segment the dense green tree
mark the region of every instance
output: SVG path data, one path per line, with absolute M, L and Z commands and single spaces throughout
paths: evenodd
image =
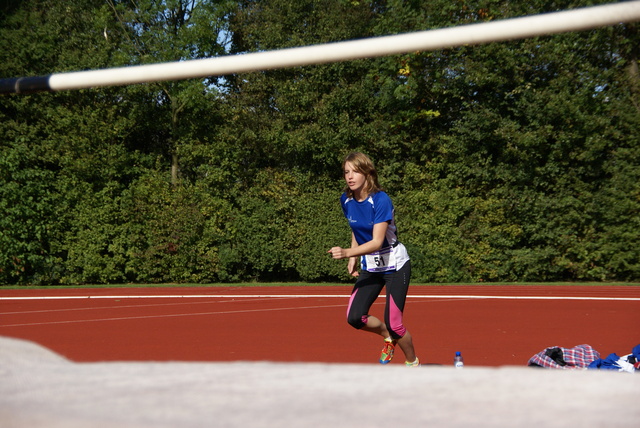
M 3 98 L 0 108 L 2 116 L 2 160 L 8 164 L 1 189 L 8 194 L 2 201 L 16 214 L 6 217 L 1 233 L 7 241 L 2 272 L 13 272 L 1 282 L 53 282 L 69 276 L 64 269 L 72 269 L 74 282 L 97 281 L 95 274 L 78 274 L 78 255 L 87 261 L 89 252 L 82 251 L 87 228 L 99 227 L 101 212 L 111 220 L 102 226 L 106 233 L 90 243 L 99 258 L 110 258 L 113 239 L 123 239 L 113 234 L 127 217 L 122 215 L 120 204 L 102 206 L 106 192 L 110 200 L 118 200 L 122 191 L 138 184 L 137 178 L 147 170 L 153 171 L 167 159 L 175 165 L 178 143 L 193 146 L 207 142 L 217 121 L 217 107 L 215 81 L 189 81 L 161 86 L 147 85 Z M 32 0 L 13 7 L 3 18 L 1 76 L 39 75 L 82 69 L 93 69 L 142 63 L 172 58 L 182 59 L 206 56 L 221 51 L 223 40 L 217 36 L 223 31 L 224 13 L 212 14 L 219 2 L 199 2 L 135 3 L 141 10 L 129 9 L 134 3 L 109 1 L 104 3 L 77 1 L 62 4 L 45 0 Z M 163 38 L 174 43 L 171 50 L 153 41 Z M 121 280 L 125 275 L 105 273 L 105 279 Z M 164 31 L 173 24 L 175 38 Z M 150 56 L 149 52 L 167 52 L 165 56 Z M 187 119 L 179 121 L 179 114 L 187 114 Z M 57 272 L 55 278 L 45 272 L 49 270 Z M 174 184 L 177 170 L 172 167 Z
M 601 248 L 607 238 L 594 245 L 594 238 L 604 232 L 601 217 L 611 211 L 611 206 L 597 203 L 603 192 L 610 195 L 611 161 L 622 148 L 632 149 L 638 145 L 634 135 L 613 130 L 634 127 L 638 120 L 628 79 L 630 64 L 637 64 L 637 55 L 632 52 L 635 25 L 622 25 L 617 27 L 502 43 L 497 43 L 415 55 L 403 70 L 409 83 L 415 74 L 416 99 L 431 101 L 431 110 L 437 113 L 430 121 L 430 128 L 415 140 L 428 143 L 423 157 L 405 178 L 419 196 L 427 186 L 434 196 L 444 192 L 446 200 L 455 201 L 446 227 L 432 227 L 418 247 L 441 263 L 444 257 L 454 268 L 449 280 L 514 280 L 601 279 L 618 277 L 606 266 L 610 263 Z M 543 2 L 528 3 L 525 11 L 493 2 L 465 2 L 464 14 L 457 16 L 465 23 L 575 7 L 571 3 L 547 5 Z M 638 211 L 633 193 L 616 192 L 615 203 L 627 207 L 624 220 L 636 223 Z M 421 219 L 417 227 L 441 224 L 429 214 L 417 214 Z M 405 126 L 403 132 L 413 134 L 420 129 Z M 630 184 L 636 182 L 631 173 L 624 181 Z M 432 242 L 448 242 L 452 244 L 433 247 Z M 447 280 L 442 277 L 426 274 L 428 278 Z M 638 158 L 632 158 L 629 165 L 636 164 Z
M 348 245 L 349 232 L 337 201 L 343 185 L 339 162 L 349 150 L 362 150 L 374 157 L 384 185 L 394 199 L 401 236 L 414 260 L 414 281 L 638 280 L 640 228 L 640 79 L 638 71 L 640 36 L 638 24 L 622 24 L 595 30 L 329 64 L 181 81 L 0 98 L 0 283 L 189 282 L 260 280 L 349 280 L 344 265 L 325 256 L 330 245 Z M 368 0 L 141 0 L 71 1 L 28 0 L 0 5 L 0 77 L 26 76 L 247 53 L 483 22 L 604 3 L 600 0 L 509 2 L 493 0 Z
M 0 282 L 55 282 L 59 278 L 64 256 L 62 237 L 73 216 L 72 211 L 87 193 L 113 179 L 125 181 L 138 161 L 120 144 L 131 123 L 121 115 L 122 107 L 114 103 L 116 90 L 106 90 L 101 92 L 83 91 L 15 97 L 3 97 L 0 101 L 0 146 L 3 169 L 0 190 L 4 207 L 0 230 L 4 242 L 0 251 Z M 105 5 L 80 0 L 71 4 L 42 0 L 23 2 L 4 15 L 0 27 L 0 75 L 8 77 L 38 75 L 88 68 L 100 68 L 119 59 L 118 51 L 107 44 L 102 31 L 109 19 Z
M 129 54 L 130 64 L 143 64 L 190 60 L 219 56 L 226 51 L 227 21 L 226 17 L 234 3 L 228 0 L 177 0 L 157 1 L 153 0 L 131 1 L 107 0 L 111 10 L 118 21 L 117 25 L 108 31 L 126 39 L 123 49 Z M 217 78 L 154 83 L 147 86 L 144 90 L 153 108 L 143 110 L 140 121 L 146 120 L 149 127 L 141 127 L 141 139 L 154 144 L 170 160 L 172 182 L 177 185 L 180 165 L 179 159 L 180 145 L 189 145 L 201 140 L 212 132 L 212 127 L 217 123 L 216 110 L 212 106 L 215 102 Z
M 251 73 L 229 77 L 229 99 L 235 111 L 228 126 L 239 131 L 235 138 L 235 145 L 244 146 L 246 162 L 256 161 L 255 167 L 301 168 L 323 176 L 329 168 L 335 168 L 336 152 L 365 145 L 369 139 L 366 128 L 369 117 L 367 102 L 368 91 L 363 80 L 370 64 L 367 60 Z M 321 0 L 301 2 L 289 0 L 265 1 L 242 1 L 231 22 L 233 37 L 232 54 L 279 49 L 367 37 L 371 35 L 370 28 L 374 15 L 366 2 L 354 2 L 335 0 Z

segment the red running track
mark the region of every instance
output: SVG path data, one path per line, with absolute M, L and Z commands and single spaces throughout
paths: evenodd
M 0 288 L 0 336 L 32 340 L 76 362 L 119 361 L 244 361 L 376 363 L 381 346 L 380 337 L 351 328 L 344 319 L 350 286 L 228 287 L 4 290 Z M 419 286 L 413 285 L 405 310 L 405 324 L 412 334 L 417 353 L 423 362 L 450 365 L 455 351 L 461 351 L 468 366 L 526 365 L 532 355 L 550 346 L 571 347 L 582 344 L 590 344 L 605 357 L 610 353 L 628 354 L 640 341 L 636 320 L 640 311 L 640 287 L 632 286 Z M 381 317 L 385 302 L 380 298 L 370 313 Z M 400 350 L 392 364 L 402 364 L 403 358 Z

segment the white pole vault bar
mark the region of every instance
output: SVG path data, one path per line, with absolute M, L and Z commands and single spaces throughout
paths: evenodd
M 0 94 L 71 90 L 97 87 L 125 85 L 161 81 L 178 80 L 299 66 L 328 63 L 421 51 L 430 51 L 447 48 L 519 39 L 575 31 L 580 31 L 627 22 L 640 21 L 640 1 L 627 1 L 618 3 L 476 24 L 411 33 L 271 51 L 184 61 L 54 74 L 43 76 L 0 79 Z

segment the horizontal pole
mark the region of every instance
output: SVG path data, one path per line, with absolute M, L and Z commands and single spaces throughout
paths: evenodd
M 640 0 L 570 10 L 440 29 L 395 35 L 262 52 L 193 60 L 54 74 L 47 76 L 0 79 L 0 94 L 71 90 L 96 87 L 127 85 L 160 81 L 178 80 L 301 66 L 377 57 L 420 51 L 429 51 L 462 46 L 504 41 L 576 31 L 582 31 L 620 23 L 640 21 Z

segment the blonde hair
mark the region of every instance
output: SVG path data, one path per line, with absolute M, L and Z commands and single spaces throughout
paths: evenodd
M 364 175 L 365 177 L 365 183 L 362 191 L 369 195 L 382 190 L 382 189 L 378 181 L 378 175 L 374 165 L 370 158 L 366 155 L 360 152 L 352 152 L 345 157 L 342 164 L 343 172 L 347 162 L 351 163 L 356 171 Z M 354 197 L 353 191 L 346 185 L 344 191 L 347 195 L 347 197 L 352 198 Z

